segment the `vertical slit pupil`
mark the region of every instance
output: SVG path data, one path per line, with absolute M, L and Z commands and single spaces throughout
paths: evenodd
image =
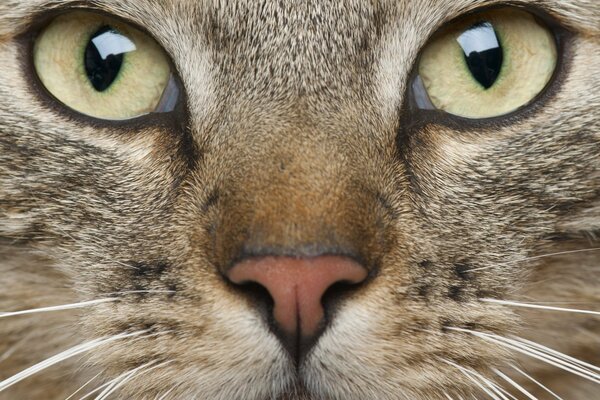
M 87 76 L 92 85 L 98 92 L 102 92 L 108 89 L 114 82 L 118 76 L 123 64 L 124 54 L 119 43 L 124 40 L 130 41 L 110 26 L 104 26 L 94 33 L 90 39 L 85 50 L 84 63 Z
M 463 51 L 467 67 L 470 71 L 474 79 L 486 90 L 493 86 L 497 79 L 502 69 L 504 58 L 503 49 L 497 34 L 493 26 L 490 22 L 480 22 L 473 25 L 460 35 L 457 39 Z

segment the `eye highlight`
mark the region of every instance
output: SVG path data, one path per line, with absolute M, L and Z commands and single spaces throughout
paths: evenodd
M 486 90 L 493 86 L 497 79 L 502 69 L 504 58 L 504 51 L 499 41 L 498 36 L 493 26 L 490 22 L 479 22 L 470 27 L 458 36 L 456 40 L 463 51 L 466 64 L 473 78 Z
M 556 41 L 553 33 L 534 16 L 524 11 L 505 8 L 488 10 L 467 16 L 452 23 L 437 33 L 423 50 L 418 67 L 418 78 L 427 95 L 417 97 L 417 104 L 423 108 L 435 108 L 457 116 L 474 119 L 505 115 L 531 102 L 547 85 L 553 76 L 557 61 Z M 425 96 L 430 102 L 429 107 L 423 104 Z
M 88 12 L 73 12 L 56 17 L 41 33 L 36 40 L 33 51 L 33 58 L 35 70 L 41 82 L 54 97 L 68 107 L 83 114 L 100 119 L 113 120 L 123 120 L 137 117 L 154 112 L 166 112 L 172 110 L 177 99 L 178 91 L 174 83 L 168 58 L 162 49 L 152 38 L 127 24 L 112 18 Z

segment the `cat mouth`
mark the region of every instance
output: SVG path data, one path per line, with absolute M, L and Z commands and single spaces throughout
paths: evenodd
M 285 350 L 294 366 L 297 374 L 301 374 L 302 368 L 318 341 L 324 329 L 320 329 L 315 335 L 304 335 L 297 333 L 286 333 L 275 327 L 272 329 L 279 340 L 282 346 Z

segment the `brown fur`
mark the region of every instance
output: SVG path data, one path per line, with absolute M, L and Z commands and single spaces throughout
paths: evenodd
M 71 5 L 97 8 L 142 26 L 169 52 L 186 92 L 185 107 L 176 118 L 117 125 L 89 121 L 68 113 L 39 93 L 28 68 L 28 29 L 43 12 L 72 2 L 1 0 L 0 9 L 0 310 L 9 311 L 101 298 L 116 292 L 155 290 L 172 292 L 120 294 L 120 301 L 79 310 L 0 319 L 0 356 L 15 351 L 0 363 L 0 380 L 61 351 L 92 338 L 145 329 L 153 335 L 114 343 L 47 370 L 1 393 L 0 399 L 63 399 L 96 373 L 102 373 L 88 390 L 152 359 L 172 362 L 130 380 L 116 396 L 132 399 L 153 398 L 169 390 L 172 399 L 438 399 L 473 394 L 483 399 L 476 386 L 457 370 L 439 360 L 443 357 L 501 382 L 489 369 L 517 363 L 566 399 L 589 400 L 599 395 L 599 386 L 466 334 L 445 329 L 450 326 L 506 335 L 514 333 L 592 363 L 599 363 L 600 321 L 597 317 L 519 309 L 479 302 L 480 298 L 578 304 L 578 308 L 600 309 L 599 253 L 591 251 L 522 262 L 524 257 L 599 247 L 600 217 L 600 4 L 595 0 L 547 0 L 515 2 L 543 10 L 570 31 L 558 77 L 543 98 L 513 117 L 477 124 L 458 123 L 432 115 L 422 117 L 409 109 L 406 87 L 420 49 L 442 24 L 474 8 L 498 2 L 469 0 L 232 2 L 131 0 L 77 1 Z M 225 282 L 221 273 L 242 257 L 265 254 L 312 255 L 327 253 L 344 254 L 360 259 L 374 274 L 368 284 L 338 300 L 329 326 L 298 372 L 251 300 Z M 528 387 L 542 400 L 548 397 L 537 388 Z

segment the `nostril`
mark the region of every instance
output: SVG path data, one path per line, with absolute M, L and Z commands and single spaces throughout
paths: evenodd
M 325 319 L 330 320 L 335 312 L 341 301 L 342 301 L 358 289 L 364 282 L 364 281 L 356 283 L 348 281 L 339 281 L 328 288 L 323 295 L 321 300 L 325 313 Z
M 243 293 L 258 310 L 264 315 L 266 319 L 270 319 L 273 312 L 274 302 L 268 290 L 264 286 L 252 281 L 245 281 L 247 282 L 242 282 L 236 285 L 237 290 Z
M 254 285 L 246 286 L 245 291 L 251 290 L 253 294 L 260 293 L 260 298 L 265 299 L 265 290 L 267 291 L 272 302 L 272 315 L 278 329 L 287 335 L 311 337 L 321 328 L 325 314 L 323 307 L 323 301 L 327 302 L 330 296 L 336 297 L 336 293 L 345 292 L 349 290 L 366 279 L 368 271 L 350 258 L 335 256 L 321 256 L 310 258 L 270 257 L 243 260 L 228 271 L 227 276 L 231 282 L 241 285 L 254 281 Z

